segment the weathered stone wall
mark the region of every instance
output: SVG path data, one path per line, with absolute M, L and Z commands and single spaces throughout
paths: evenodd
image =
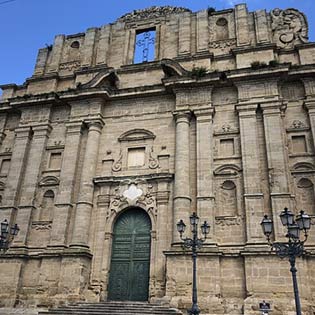
M 294 309 L 288 263 L 271 254 L 260 226 L 264 213 L 274 219 L 275 241 L 283 240 L 283 230 L 277 216 L 286 205 L 296 213 L 302 208 L 315 217 L 314 198 L 315 85 L 313 61 L 314 43 L 306 43 L 307 28 L 304 15 L 294 9 L 248 12 L 245 5 L 238 5 L 234 9 L 215 12 L 206 10 L 194 13 L 182 8 L 159 8 L 134 12 L 123 17 L 113 24 L 89 29 L 85 33 L 68 36 L 58 35 L 52 47 L 40 50 L 34 74 L 23 86 L 5 85 L 0 107 L 0 221 L 7 219 L 21 227 L 9 251 L 0 258 L 0 307 L 45 307 L 82 300 L 98 302 L 107 298 L 114 225 L 118 216 L 126 209 L 135 206 L 147 211 L 152 223 L 149 292 L 150 301 L 166 302 L 183 310 L 190 305 L 192 267 L 190 254 L 182 250 L 175 224 L 182 218 L 187 224 L 189 215 L 194 211 L 211 225 L 209 237 L 198 259 L 198 287 L 201 307 L 205 314 L 256 314 L 258 302 L 264 299 L 270 301 L 276 314 L 286 314 Z M 315 289 L 314 260 L 315 232 L 311 231 L 307 244 L 308 255 L 298 261 L 298 276 L 304 313 L 311 315 Z M 133 65 L 134 44 L 137 31 L 152 28 L 156 29 L 155 61 Z

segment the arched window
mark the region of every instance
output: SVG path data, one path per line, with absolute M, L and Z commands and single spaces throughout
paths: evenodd
M 228 21 L 224 18 L 219 18 L 216 23 L 216 40 L 224 40 L 229 38 L 229 36 Z
M 298 181 L 297 188 L 297 206 L 298 210 L 303 210 L 307 212 L 307 213 L 311 215 L 315 215 L 315 201 L 314 186 L 312 182 L 308 179 L 307 178 L 303 178 Z
M 41 205 L 40 221 L 51 221 L 53 216 L 52 215 L 54 205 L 54 201 L 55 195 L 53 191 L 52 190 L 48 190 L 44 193 Z
M 237 215 L 237 197 L 236 186 L 234 182 L 230 180 L 225 180 L 221 186 L 220 193 L 220 203 L 221 215 L 226 216 L 233 216 Z

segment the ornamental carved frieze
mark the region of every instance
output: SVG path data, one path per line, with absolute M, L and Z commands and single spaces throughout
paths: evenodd
M 210 42 L 209 44 L 209 48 L 216 49 L 224 50 L 224 49 L 228 48 L 232 48 L 236 47 L 236 39 L 225 39 L 227 40 L 222 40 Z
M 190 12 L 191 13 L 192 11 L 186 8 L 181 7 L 165 6 L 152 6 L 152 7 L 145 9 L 139 10 L 135 10 L 132 12 L 124 15 L 117 20 L 120 22 L 135 22 L 140 20 L 149 19 L 154 19 L 158 18 L 162 16 L 167 16 L 173 14 L 177 14 L 186 12 Z
M 110 202 L 107 215 L 107 219 L 114 215 L 120 211 L 128 207 L 134 206 L 135 207 L 139 207 L 145 210 L 155 216 L 157 215 L 157 210 L 156 193 L 153 186 L 149 184 L 144 180 L 140 179 L 133 180 L 126 180 L 121 182 L 120 185 L 115 187 L 110 197 Z
M 220 217 L 215 217 L 215 223 L 217 226 L 224 227 L 240 225 L 242 224 L 243 218 L 240 216 L 218 216 Z
M 42 231 L 51 230 L 52 226 L 52 221 L 33 221 L 31 227 L 33 229 L 38 231 Z
M 272 28 L 274 40 L 277 44 L 279 46 L 283 48 L 292 47 L 296 44 L 305 43 L 308 41 L 308 28 L 306 18 L 304 14 L 295 9 L 290 9 L 282 10 L 277 8 L 272 11 L 271 12 Z
M 71 71 L 71 72 L 75 70 L 78 70 L 80 67 L 81 66 L 80 61 L 69 61 L 71 62 L 61 63 L 59 66 L 59 70 Z

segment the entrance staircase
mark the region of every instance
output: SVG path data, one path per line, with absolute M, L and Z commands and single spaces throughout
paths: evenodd
M 39 315 L 182 315 L 183 313 L 175 309 L 155 304 L 151 304 L 142 302 L 130 302 L 132 301 L 125 302 L 113 302 L 91 303 L 80 303 L 67 306 L 60 307 L 46 311 L 39 312 Z

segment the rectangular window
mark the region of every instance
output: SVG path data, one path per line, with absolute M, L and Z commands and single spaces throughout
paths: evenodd
M 145 148 L 143 147 L 141 148 L 129 148 L 128 151 L 128 167 L 139 167 L 144 165 L 145 163 Z
M 58 153 L 51 153 L 50 156 L 49 165 L 49 169 L 60 169 L 61 167 L 61 159 L 62 155 L 61 152 L 56 152 Z
M 234 139 L 221 139 L 220 142 L 220 155 L 223 156 L 233 156 L 235 154 L 234 145 Z
M 1 167 L 0 172 L 1 175 L 7 175 L 9 171 L 10 163 L 11 160 L 9 159 L 3 159 L 1 163 Z
M 136 32 L 136 36 L 134 54 L 134 64 L 152 61 L 154 61 L 155 57 L 155 43 L 156 33 L 155 28 L 149 28 L 151 29 L 140 30 Z
M 292 145 L 293 153 L 303 153 L 307 152 L 307 148 L 305 136 L 303 135 L 299 136 L 292 136 Z

